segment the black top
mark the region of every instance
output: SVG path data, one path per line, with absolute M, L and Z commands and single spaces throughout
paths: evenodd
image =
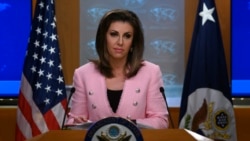
M 116 113 L 116 111 L 118 107 L 121 96 L 123 90 L 111 90 L 107 89 L 107 96 L 111 107 L 114 113 Z

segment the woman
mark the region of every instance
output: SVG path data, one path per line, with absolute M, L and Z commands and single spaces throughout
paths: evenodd
M 95 122 L 106 117 L 117 116 L 129 119 L 135 123 L 158 129 L 163 128 L 168 128 L 168 111 L 163 97 L 160 91 L 160 87 L 163 87 L 162 75 L 159 66 L 149 62 L 142 60 L 144 48 L 144 37 L 140 20 L 139 19 L 136 14 L 128 10 L 116 9 L 106 13 L 100 21 L 96 36 L 96 48 L 99 58 L 98 60 L 92 60 L 88 63 L 76 69 L 73 78 L 73 85 L 76 91 L 72 97 L 72 103 L 67 124 L 74 124 L 86 122 L 88 120 Z

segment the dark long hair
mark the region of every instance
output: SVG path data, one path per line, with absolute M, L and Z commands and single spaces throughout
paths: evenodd
M 100 21 L 97 31 L 96 36 L 96 43 L 95 47 L 99 57 L 99 60 L 89 60 L 95 63 L 97 67 L 103 75 L 109 78 L 113 77 L 115 75 L 113 75 L 111 66 L 109 62 L 109 55 L 107 47 L 106 34 L 112 22 L 119 21 L 127 22 L 133 27 L 134 33 L 132 44 L 132 51 L 130 51 L 127 58 L 126 67 L 126 77 L 130 78 L 131 77 L 135 76 L 142 65 L 142 61 L 144 49 L 144 37 L 142 27 L 142 25 L 137 15 L 133 12 L 128 10 L 120 9 L 116 9 L 106 12 Z

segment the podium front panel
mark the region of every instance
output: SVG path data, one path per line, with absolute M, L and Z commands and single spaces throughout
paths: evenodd
M 195 141 L 195 139 L 183 129 L 141 129 L 144 141 L 150 141 L 154 140 L 161 141 L 168 141 L 166 140 L 175 141 Z M 37 136 L 31 139 L 27 140 L 28 141 L 70 141 L 83 141 L 87 132 L 86 130 L 53 130 L 48 132 Z

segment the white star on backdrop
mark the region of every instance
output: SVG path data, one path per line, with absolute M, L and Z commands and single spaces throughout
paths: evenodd
M 212 14 L 214 11 L 214 7 L 210 9 L 209 10 L 204 2 L 203 4 L 203 12 L 202 10 L 199 14 L 202 18 L 202 25 L 204 25 L 205 24 L 207 20 L 209 20 L 213 22 L 215 22 L 214 18 L 213 18 Z

